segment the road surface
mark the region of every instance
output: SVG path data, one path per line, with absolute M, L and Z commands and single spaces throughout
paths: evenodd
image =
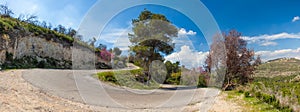
M 23 78 L 30 83 L 35 86 L 47 93 L 64 98 L 69 100 L 78 102 L 83 103 L 89 105 L 105 107 L 113 109 L 127 110 L 125 109 L 136 110 L 146 109 L 155 110 L 163 110 L 170 109 L 178 111 L 183 111 L 181 110 L 188 106 L 193 106 L 193 108 L 198 108 L 195 110 L 207 111 L 213 103 L 214 99 L 219 93 L 218 89 L 207 88 L 191 89 L 167 90 L 158 89 L 152 90 L 136 90 L 132 89 L 113 86 L 99 81 L 98 79 L 92 77 L 92 74 L 98 73 L 106 70 L 62 70 L 37 69 L 33 69 L 29 70 L 24 70 L 22 74 Z

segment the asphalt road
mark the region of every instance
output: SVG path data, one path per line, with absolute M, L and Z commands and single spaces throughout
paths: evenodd
M 112 86 L 108 84 L 101 82 L 95 78 L 92 77 L 92 74 L 99 72 L 106 71 L 106 70 L 64 70 L 39 69 L 33 69 L 29 70 L 24 70 L 22 75 L 24 79 L 33 85 L 37 87 L 50 94 L 56 95 L 64 98 L 83 103 L 90 105 L 101 106 L 109 108 L 118 108 L 141 109 L 178 108 L 182 108 L 188 105 L 193 105 L 201 102 L 200 110 L 206 111 L 210 106 L 213 102 L 215 97 L 218 95 L 219 91 L 218 89 L 209 88 L 191 89 L 163 90 L 165 89 L 145 90 L 137 90 L 126 88 Z

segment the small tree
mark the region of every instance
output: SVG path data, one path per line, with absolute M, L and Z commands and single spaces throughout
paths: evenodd
M 77 31 L 71 28 L 69 28 L 67 32 L 67 36 L 68 34 L 69 36 L 74 38 L 77 33 Z
M 119 49 L 121 48 L 115 47 L 114 46 L 113 51 L 114 55 L 116 56 L 120 56 L 122 52 L 123 51 Z

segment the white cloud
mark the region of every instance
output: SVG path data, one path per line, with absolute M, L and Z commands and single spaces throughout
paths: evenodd
M 251 37 L 247 36 L 242 37 L 242 38 L 250 43 L 257 43 L 261 45 L 262 46 L 278 45 L 276 44 L 278 43 L 272 42 L 272 41 L 280 39 L 300 39 L 300 33 L 288 33 L 284 32 L 282 33 L 270 35 L 267 34 L 256 36 Z
M 7 0 L 9 1 L 3 0 L 5 1 L 0 1 L 1 4 L 5 4 L 7 2 L 8 7 L 13 10 L 14 14 L 14 17 L 18 17 L 21 13 L 22 14 L 28 15 L 26 14 L 34 15 L 38 16 L 38 20 L 52 23 L 53 26 L 60 24 L 67 27 L 71 27 L 75 29 L 77 29 L 78 26 L 81 20 L 81 19 L 84 15 L 85 14 L 79 12 L 83 12 L 88 10 L 87 9 L 83 10 L 81 8 L 86 7 L 81 4 L 82 1 L 77 1 L 71 2 L 68 0 L 60 0 L 58 4 L 57 1 L 34 0 Z
M 264 46 L 275 46 L 279 44 L 275 42 L 274 42 L 264 42 L 259 45 Z
M 300 17 L 299 16 L 295 16 L 292 20 L 292 22 L 296 22 L 296 21 L 300 20 Z
M 247 36 L 241 37 L 244 39 L 251 42 L 255 42 L 263 40 L 271 40 L 286 39 L 300 39 L 300 33 L 288 33 L 284 32 L 282 33 L 271 35 L 266 35 L 268 34 L 257 36 L 255 36 L 251 37 Z
M 286 49 L 271 51 L 258 51 L 257 50 L 256 55 L 261 55 L 263 61 L 266 61 L 274 59 L 287 57 L 288 58 L 299 58 L 300 60 L 300 48 L 296 48 L 298 49 Z
M 198 33 L 191 30 L 187 31 L 186 29 L 182 28 L 180 28 L 178 32 L 179 37 L 192 36 L 196 35 Z
M 124 28 L 117 28 L 113 29 L 109 29 L 109 32 L 107 29 L 107 32 L 103 32 L 99 37 L 98 39 L 100 40 L 104 40 L 110 43 L 114 43 L 117 42 L 118 37 L 119 38 L 126 38 L 124 37 L 128 38 L 128 33 L 132 33 L 131 29 L 129 27 L 128 29 Z
M 128 33 L 133 33 L 131 29 L 132 29 L 132 26 L 130 26 L 127 28 L 116 28 L 113 26 L 109 26 L 111 27 L 106 28 L 106 30 L 99 36 L 97 40 L 101 41 L 105 41 L 105 42 L 114 44 L 115 47 L 119 47 L 122 50 L 129 50 L 128 46 L 131 45 L 128 38 Z M 175 48 L 177 51 L 180 50 L 181 46 L 187 45 L 190 46 L 191 49 L 193 45 L 191 41 L 186 37 L 196 35 L 197 33 L 191 30 L 187 31 L 183 28 L 182 28 L 178 31 L 178 35 L 179 37 L 174 39 L 173 42 L 176 43 L 175 46 Z M 187 38 L 184 38 L 185 37 Z
M 101 43 L 108 43 L 113 45 L 108 45 L 112 47 L 117 47 L 121 49 L 122 51 L 126 51 L 130 49 L 129 48 L 128 46 L 132 45 L 131 44 L 128 37 L 128 33 L 132 33 L 131 28 L 116 28 L 112 29 L 106 30 L 106 32 L 104 32 L 97 38 L 98 44 Z
M 174 44 L 175 42 L 175 50 L 178 51 L 180 50 L 182 46 L 187 45 L 185 46 L 190 46 L 190 48 L 193 48 L 193 44 L 189 37 L 189 36 L 193 36 L 197 34 L 198 33 L 191 30 L 188 31 L 184 28 L 179 28 L 178 33 L 178 38 L 174 38 L 173 41 Z
M 165 57 L 165 59 L 170 61 L 173 62 L 179 61 L 182 65 L 185 65 L 185 67 L 190 68 L 202 66 L 204 64 L 206 57 L 208 54 L 208 52 L 196 52 L 189 48 L 191 47 L 185 45 L 183 46 L 182 46 L 180 51 L 178 52 L 173 53 Z
M 42 8 L 38 6 L 40 6 L 40 2 L 37 0 L 25 0 L 27 1 L 21 0 L 10 0 L 8 1 L 4 1 L 0 2 L 0 4 L 6 4 L 7 2 L 8 7 L 13 10 L 13 11 L 15 14 L 15 16 L 18 16 L 18 14 L 34 14 Z

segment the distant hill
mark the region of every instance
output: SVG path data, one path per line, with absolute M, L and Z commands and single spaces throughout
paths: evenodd
M 272 77 L 276 76 L 283 75 L 285 76 L 294 74 L 298 72 L 300 72 L 300 60 L 299 60 L 295 58 L 278 58 L 280 59 L 276 59 L 268 61 L 267 62 L 260 65 L 256 68 L 255 75 L 253 76 L 258 77 Z
M 266 62 L 271 62 L 282 61 L 286 61 L 290 62 L 295 61 L 300 61 L 299 59 L 293 58 L 276 58 L 278 59 L 269 60 Z

